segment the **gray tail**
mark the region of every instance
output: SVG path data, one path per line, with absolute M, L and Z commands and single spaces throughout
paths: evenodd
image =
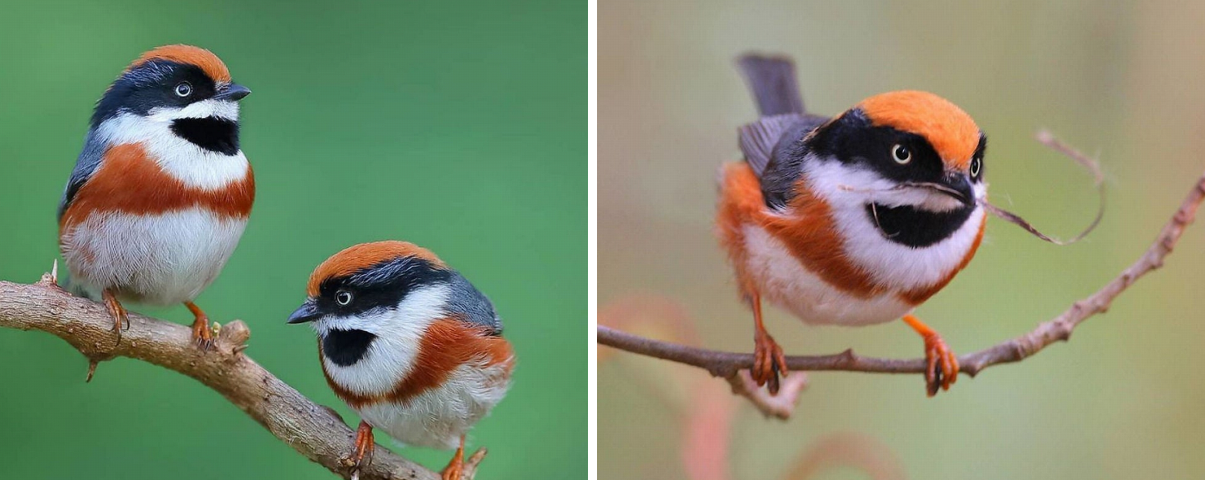
M 796 78 L 794 63 L 787 56 L 765 56 L 754 54 L 746 54 L 738 58 L 738 64 L 743 75 L 753 94 L 761 117 L 785 114 L 805 114 L 803 102 Z

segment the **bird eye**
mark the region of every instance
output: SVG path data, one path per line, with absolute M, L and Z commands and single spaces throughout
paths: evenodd
M 175 88 L 175 93 L 180 97 L 187 97 L 192 93 L 192 89 L 191 85 L 187 82 L 180 82 Z
M 982 171 L 982 159 L 979 157 L 973 157 L 970 166 L 970 173 L 973 179 L 978 179 Z
M 341 306 L 345 306 L 351 303 L 352 299 L 352 293 L 345 291 L 341 290 L 336 293 L 335 298 L 336 302 Z
M 895 161 L 901 165 L 908 164 L 911 159 L 911 153 L 909 149 L 905 146 L 900 144 L 893 145 L 892 153 Z

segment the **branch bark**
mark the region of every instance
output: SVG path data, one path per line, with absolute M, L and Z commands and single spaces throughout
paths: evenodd
M 103 305 L 72 295 L 57 287 L 53 274 L 46 274 L 38 283 L 30 285 L 0 281 L 0 327 L 49 332 L 65 340 L 89 359 L 89 380 L 97 363 L 120 356 L 140 360 L 167 368 L 195 379 L 219 393 L 296 451 L 340 476 L 350 478 L 356 473 L 344 462 L 353 445 L 354 433 L 333 410 L 313 402 L 242 353 L 250 333 L 245 324 L 237 320 L 221 327 L 217 346 L 205 353 L 191 345 L 191 330 L 185 326 L 130 313 L 130 330 L 123 332 L 120 343 L 111 329 L 112 321 Z M 359 479 L 439 480 L 441 475 L 376 445 L 370 464 L 359 472 Z M 465 463 L 464 479 L 472 479 L 485 452 L 482 448 Z
M 1054 319 L 1039 324 L 1034 330 L 986 349 L 959 357 L 961 372 L 973 376 L 993 365 L 1018 362 L 1035 354 L 1053 343 L 1068 340 L 1076 327 L 1091 316 L 1106 312 L 1113 301 L 1139 278 L 1161 266 L 1180 238 L 1184 230 L 1195 218 L 1198 208 L 1205 197 L 1205 175 L 1199 178 L 1178 209 L 1143 255 L 1119 275 L 1092 295 L 1076 302 Z M 739 371 L 753 367 L 753 354 L 717 351 L 649 339 L 599 325 L 596 338 L 599 344 L 638 354 L 702 368 L 716 376 L 734 381 Z M 925 359 L 921 358 L 904 360 L 863 357 L 849 349 L 839 354 L 816 356 L 788 356 L 786 362 L 791 371 L 843 371 L 900 374 L 924 374 L 926 367 Z M 781 412 L 762 411 L 782 418 Z

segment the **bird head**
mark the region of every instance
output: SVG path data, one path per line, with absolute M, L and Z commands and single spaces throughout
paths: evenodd
M 954 104 L 934 94 L 917 91 L 895 91 L 870 97 L 813 132 L 806 142 L 812 154 L 825 161 L 817 162 L 812 173 L 813 181 L 834 182 L 843 192 L 843 197 L 870 207 L 895 208 L 903 207 L 931 212 L 971 211 L 986 194 L 986 185 L 983 181 L 983 158 L 987 139 L 971 117 Z
M 430 251 L 410 243 L 397 241 L 384 241 L 356 245 L 335 254 L 318 266 L 309 279 L 306 301 L 287 319 L 290 324 L 311 322 L 322 337 L 334 331 L 360 331 L 377 337 L 401 329 L 420 329 L 441 316 L 449 294 L 448 281 L 454 272 Z
M 186 45 L 168 45 L 146 52 L 126 68 L 97 103 L 91 122 L 92 129 L 102 131 L 111 142 L 141 141 L 170 134 L 206 150 L 232 155 L 238 152 L 239 101 L 250 93 L 249 89 L 232 81 L 229 70 L 217 56 L 205 49 Z

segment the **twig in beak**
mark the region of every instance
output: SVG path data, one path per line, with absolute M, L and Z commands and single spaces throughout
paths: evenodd
M 1036 139 L 1044 145 L 1068 157 L 1088 170 L 1094 176 L 1094 182 L 1099 194 L 1099 204 L 1097 213 L 1094 219 L 1082 232 L 1068 240 L 1062 240 L 1048 236 L 1039 231 L 1020 216 L 991 204 L 984 200 L 978 201 L 982 206 L 997 217 L 1019 226 L 1040 239 L 1058 245 L 1069 245 L 1082 239 L 1097 227 L 1103 218 L 1106 200 L 1106 193 L 1104 187 L 1104 177 L 1098 162 L 1056 139 L 1049 131 L 1043 130 L 1036 135 Z

